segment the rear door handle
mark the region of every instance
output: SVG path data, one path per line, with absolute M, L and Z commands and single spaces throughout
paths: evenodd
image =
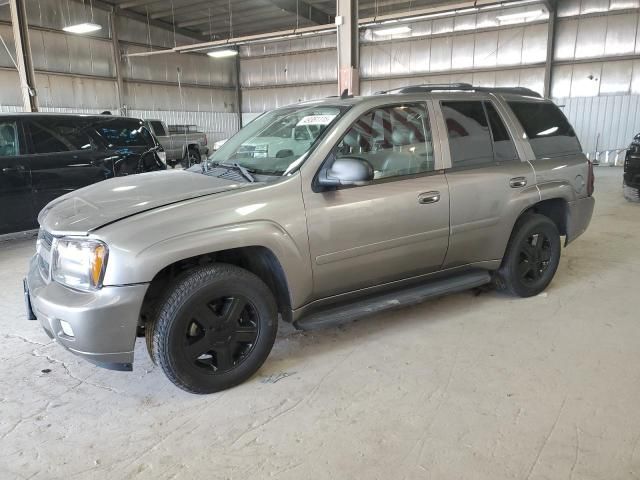
M 432 192 L 427 192 L 423 193 L 418 196 L 418 200 L 419 204 L 429 204 L 438 202 L 440 199 L 440 192 L 436 191 L 430 191 Z
M 527 179 L 524 177 L 515 177 L 510 180 L 510 187 L 513 188 L 519 188 L 523 187 L 527 185 Z

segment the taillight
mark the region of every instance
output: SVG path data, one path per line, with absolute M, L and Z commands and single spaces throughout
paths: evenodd
M 206 134 L 204 136 L 204 141 L 203 145 L 206 146 L 208 145 L 208 138 Z
M 592 161 L 588 161 L 588 169 L 587 190 L 587 195 L 591 197 L 594 192 L 594 183 L 595 185 L 594 168 Z

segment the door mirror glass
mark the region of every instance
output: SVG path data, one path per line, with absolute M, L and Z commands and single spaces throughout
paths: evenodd
M 342 157 L 335 160 L 331 166 L 321 171 L 318 180 L 319 185 L 326 187 L 351 186 L 364 185 L 374 179 L 374 170 L 370 163 L 360 158 L 354 157 Z

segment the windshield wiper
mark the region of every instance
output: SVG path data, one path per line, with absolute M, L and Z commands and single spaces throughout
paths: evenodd
M 249 182 L 254 183 L 255 179 L 249 170 L 245 167 L 236 162 L 235 162 L 231 164 L 224 163 L 220 163 L 217 165 L 231 169 L 235 169 L 241 173 L 243 177 L 249 181 Z

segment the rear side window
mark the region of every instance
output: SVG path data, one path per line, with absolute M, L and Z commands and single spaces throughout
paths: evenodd
M 0 122 L 0 157 L 19 156 L 19 146 L 18 141 L 17 126 L 16 122 Z
M 167 133 L 162 122 L 158 121 L 151 121 L 150 123 L 156 136 L 167 136 Z
M 514 143 L 510 136 L 506 127 L 499 114 L 495 108 L 492 102 L 485 102 L 485 106 L 490 125 L 493 141 L 494 155 L 496 162 L 503 162 L 507 161 L 518 160 L 518 158 Z
M 520 122 L 528 137 L 530 144 L 537 159 L 560 157 L 581 152 L 581 146 L 573 129 L 564 115 L 557 106 L 551 103 L 517 102 L 509 102 L 509 105 Z
M 89 133 L 90 129 L 87 122 L 82 122 L 72 118 L 43 118 L 32 119 L 26 123 L 31 139 L 33 153 L 40 154 L 54 153 L 85 150 L 91 150 L 93 147 L 93 142 Z
M 491 134 L 482 101 L 447 101 L 442 103 L 442 111 L 446 123 L 450 148 L 452 168 L 462 168 L 477 167 L 494 163 L 494 158 Z
M 107 144 L 109 148 L 130 147 L 150 147 L 155 144 L 149 132 L 141 123 L 134 120 L 110 119 L 96 123 L 95 127 L 97 131 Z

